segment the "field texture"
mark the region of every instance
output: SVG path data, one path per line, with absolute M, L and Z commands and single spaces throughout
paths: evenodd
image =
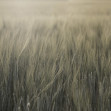
M 24 18 L 20 19 L 6 18 L 0 20 L 0 111 L 111 111 L 111 20 L 110 11 L 101 14 L 99 10 L 98 14 L 90 13 L 91 17 L 86 14 L 83 18 L 71 16 L 66 17 L 64 14 L 64 18 L 62 17 L 51 17 L 43 19 L 37 18 L 28 19 Z

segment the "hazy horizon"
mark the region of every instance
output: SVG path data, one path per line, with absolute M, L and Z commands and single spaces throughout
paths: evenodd
M 72 15 L 70 16 L 75 15 L 92 15 L 90 14 L 94 15 L 98 13 L 100 14 L 98 15 L 104 15 L 104 12 L 110 14 L 110 9 L 111 2 L 109 1 L 100 1 L 82 0 L 77 1 L 73 0 L 62 0 L 58 1 L 52 0 L 41 0 L 43 1 L 37 0 L 25 0 L 21 1 L 13 0 L 4 0 L 6 1 L 0 0 L 0 15 L 1 17 L 10 16 L 18 16 L 20 17 L 24 15 L 25 16 L 50 16 L 59 15 L 57 16 Z M 107 10 L 106 8 L 107 6 Z M 49 2 L 46 2 L 47 1 Z

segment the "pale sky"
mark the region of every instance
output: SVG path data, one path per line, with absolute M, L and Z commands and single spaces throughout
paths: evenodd
M 83 14 L 81 15 L 89 14 L 93 14 L 100 13 L 98 14 L 110 13 L 111 8 L 111 4 L 110 0 L 0 0 L 0 16 L 4 16 L 7 15 L 12 16 L 10 15 L 17 16 L 29 15 L 32 16 L 38 16 L 42 15 L 45 16 L 58 15 L 62 16 L 67 15 L 72 15 Z

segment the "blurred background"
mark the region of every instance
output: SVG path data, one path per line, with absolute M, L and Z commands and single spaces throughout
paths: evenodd
M 32 17 L 42 17 L 43 19 L 43 15 L 45 17 L 58 16 L 62 17 L 69 16 L 88 16 L 101 15 L 99 16 L 108 15 L 108 17 L 111 13 L 111 2 L 107 0 L 74 0 L 0 0 L 0 16 L 3 17 L 7 17 L 5 16 L 12 17 L 21 17 L 25 16 Z

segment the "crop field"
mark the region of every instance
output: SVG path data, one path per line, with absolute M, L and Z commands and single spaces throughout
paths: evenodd
M 0 111 L 111 111 L 111 6 L 111 2 L 109 1 L 78 1 L 80 2 L 63 0 L 61 1 L 32 1 L 14 1 L 6 0 L 4 1 L 0 1 Z

